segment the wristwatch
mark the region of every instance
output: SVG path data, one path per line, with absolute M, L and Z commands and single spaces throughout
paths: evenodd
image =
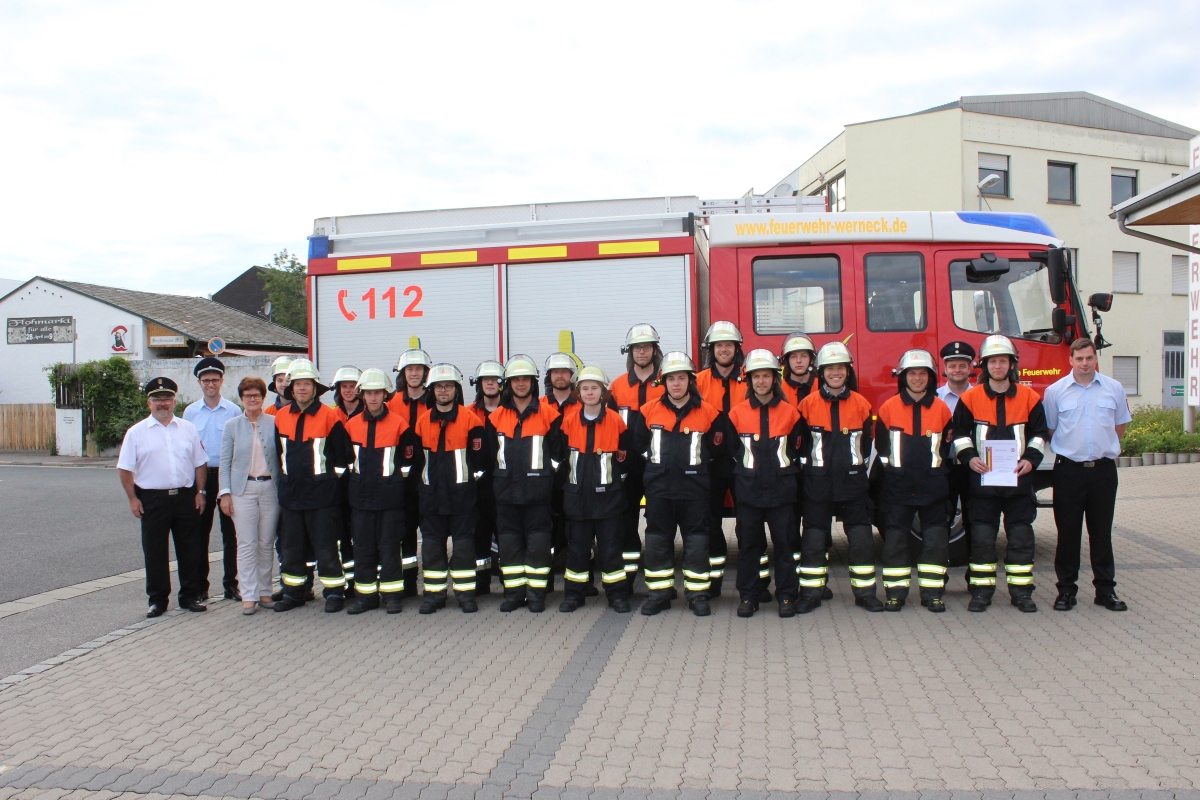
M 207 494 L 206 490 L 200 489 L 202 490 L 198 490 L 198 494 L 202 495 L 206 495 Z

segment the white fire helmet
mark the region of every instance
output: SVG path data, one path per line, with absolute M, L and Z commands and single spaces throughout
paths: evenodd
M 577 383 L 581 383 L 584 381 L 594 381 L 600 383 L 603 387 L 607 388 L 609 384 L 609 380 L 606 374 L 602 368 L 596 365 L 586 365 L 577 373 Z
M 651 325 L 647 323 L 639 323 L 630 328 L 627 334 L 625 344 L 622 348 L 622 353 L 627 353 L 632 346 L 636 344 L 649 343 L 656 345 L 660 343 L 660 338 L 655 328 Z
M 830 365 L 837 364 L 853 365 L 853 358 L 847 346 L 841 342 L 834 341 L 826 344 L 819 349 L 817 356 L 817 366 L 818 370 Z
M 704 347 L 710 347 L 717 342 L 729 341 L 739 344 L 743 343 L 743 338 L 740 332 L 734 323 L 724 320 L 720 320 L 713 323 L 708 330 L 704 338 L 703 343 Z
M 744 373 L 748 376 L 751 372 L 761 370 L 769 370 L 778 371 L 780 365 L 777 357 L 770 350 L 759 348 L 750 351 L 746 356 L 743 366 Z
M 904 353 L 899 360 L 898 367 L 893 371 L 893 375 L 898 376 L 902 375 L 906 370 L 917 368 L 921 368 L 928 369 L 933 375 L 937 376 L 937 370 L 933 355 L 929 352 L 923 349 L 912 349 Z
M 660 374 L 664 377 L 669 374 L 679 372 L 689 372 L 694 374 L 696 371 L 693 361 L 687 354 L 681 351 L 671 351 L 664 355 L 662 363 L 660 367 Z
M 563 352 L 557 352 L 551 354 L 546 360 L 544 368 L 547 373 L 553 369 L 566 369 L 570 370 L 573 376 L 577 373 L 578 366 L 574 357 L 570 354 Z
M 414 348 L 403 351 L 393 372 L 400 373 L 408 366 L 417 365 L 426 367 L 427 369 L 432 367 L 433 363 L 430 356 L 424 349 Z
M 386 373 L 379 369 L 372 368 L 363 371 L 356 385 L 360 391 L 373 390 L 382 390 L 389 393 L 393 391 L 393 385 L 391 379 Z
M 531 357 L 521 354 L 516 354 L 509 358 L 504 367 L 504 379 L 508 380 L 512 378 L 526 376 L 536 379 L 540 376 L 535 363 Z
M 1011 340 L 1007 337 L 1002 335 L 990 335 L 984 339 L 980 348 L 977 366 L 982 367 L 986 364 L 987 358 L 1004 355 L 1011 357 L 1015 364 L 1018 357 L 1017 351 Z
M 783 345 L 781 352 L 781 357 L 785 358 L 793 352 L 804 351 L 817 352 L 810 337 L 802 333 L 793 333 L 788 336 Z
M 503 380 L 504 374 L 504 367 L 500 362 L 492 360 L 487 360 L 480 363 L 477 367 L 474 375 L 469 382 L 473 386 L 479 383 L 481 379 L 489 377 Z
M 362 373 L 357 367 L 351 366 L 343 366 L 336 371 L 332 382 L 332 386 L 336 387 L 343 382 L 352 382 L 356 384 L 360 378 Z
M 430 386 L 439 382 L 453 382 L 461 384 L 463 380 L 463 376 L 459 369 L 452 364 L 446 363 L 439 363 L 430 366 L 427 382 Z

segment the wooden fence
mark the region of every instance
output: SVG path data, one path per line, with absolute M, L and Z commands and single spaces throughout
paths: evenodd
M 55 404 L 51 403 L 45 404 L 0 404 L 0 450 L 50 450 L 55 438 L 56 430 Z

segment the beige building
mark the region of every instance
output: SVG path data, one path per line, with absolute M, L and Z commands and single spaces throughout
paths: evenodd
M 1104 335 L 1114 345 L 1101 353 L 1102 370 L 1123 382 L 1132 404 L 1183 404 L 1183 333 L 1187 319 L 1187 259 L 1181 251 L 1125 236 L 1109 216 L 1112 206 L 1188 170 L 1190 140 L 1197 131 L 1087 93 L 1085 92 L 962 97 L 958 101 L 910 115 L 849 125 L 768 194 L 826 195 L 833 211 L 978 210 L 1032 213 L 1044 219 L 1075 255 L 1076 277 L 1082 298 L 1096 292 L 1114 292 L 1113 309 L 1104 316 Z M 1186 239 L 1186 229 L 1163 229 L 1168 238 Z M 979 182 L 994 175 L 982 191 Z

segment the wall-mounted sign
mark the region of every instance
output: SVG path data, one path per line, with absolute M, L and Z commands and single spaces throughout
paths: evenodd
M 216 356 L 224 352 L 226 345 L 223 339 L 219 337 L 214 337 L 208 341 L 207 346 L 212 355 Z
M 111 351 L 119 353 L 124 353 L 129 352 L 129 331 L 127 327 L 123 325 L 118 325 L 113 328 L 110 333 L 111 343 Z
M 7 344 L 70 343 L 75 342 L 75 321 L 72 316 L 57 317 L 7 318 Z
M 181 335 L 174 335 L 170 336 L 150 336 L 150 346 L 157 347 L 181 347 L 187 345 L 186 337 Z

